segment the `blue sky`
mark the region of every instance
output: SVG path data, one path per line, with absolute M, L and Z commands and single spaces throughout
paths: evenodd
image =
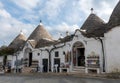
M 112 11 L 118 2 L 120 0 L 0 0 L 0 40 L 0 46 L 4 45 L 3 44 L 7 45 L 20 33 L 21 29 L 27 38 L 30 34 L 36 27 L 39 23 L 40 19 L 41 20 L 45 27 L 56 40 L 61 32 L 63 35 L 64 36 L 66 31 L 69 31 L 71 34 L 74 33 L 75 29 L 80 28 L 84 22 L 91 12 L 90 9 L 93 8 L 94 8 L 94 13 L 96 14 L 106 22 L 107 22 L 112 12 Z

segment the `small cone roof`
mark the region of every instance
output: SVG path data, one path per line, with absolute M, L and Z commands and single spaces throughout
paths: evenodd
M 105 23 L 104 21 L 95 14 L 91 13 L 88 17 L 84 23 L 81 28 L 82 30 L 86 30 L 86 36 L 90 36 L 88 37 L 95 36 L 101 36 L 103 34 L 103 30 L 102 32 L 97 30 L 101 28 L 104 29 L 103 27 Z
M 34 40 L 38 42 L 40 39 L 44 39 L 44 38 L 52 40 L 54 39 L 52 37 L 44 27 L 41 23 L 40 26 L 39 24 L 36 28 L 28 38 L 28 40 Z
M 111 16 L 110 15 L 109 23 L 108 21 L 109 28 L 112 28 L 120 25 L 120 0 L 114 9 Z
M 9 46 L 7 47 L 12 48 L 16 50 L 18 50 L 23 47 L 27 39 L 23 33 L 21 32 L 9 45 Z

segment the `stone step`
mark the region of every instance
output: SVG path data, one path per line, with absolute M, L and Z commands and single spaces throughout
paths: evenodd
M 81 69 L 85 69 L 85 67 L 83 66 L 74 66 L 73 68 Z
M 33 68 L 37 68 L 39 66 L 37 65 L 33 65 L 29 67 Z
M 32 63 L 30 64 L 34 65 L 38 65 L 39 61 L 38 63 L 38 60 L 32 60 Z M 23 61 L 24 66 L 25 65 L 28 65 L 29 63 L 29 61 Z
M 22 69 L 22 73 L 30 73 L 35 71 L 35 68 L 29 67 L 25 67 Z
M 72 71 L 72 72 L 81 73 L 85 73 L 85 67 L 74 67 Z

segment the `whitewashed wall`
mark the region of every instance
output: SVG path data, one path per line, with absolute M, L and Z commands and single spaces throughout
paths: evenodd
M 42 62 L 43 64 L 42 60 L 44 59 L 48 59 L 49 57 L 49 56 L 48 52 L 43 49 L 43 51 L 39 50 L 35 51 L 35 55 L 37 56 L 33 56 L 33 59 L 35 59 L 39 61 L 39 66 L 43 65 Z M 38 52 L 40 55 L 38 57 Z
M 99 55 L 100 59 L 100 69 L 102 73 L 103 65 L 103 56 L 102 49 L 102 45 L 100 41 L 101 40 L 90 39 L 92 40 L 88 40 L 87 42 L 86 49 L 86 55 L 87 57 L 90 53 L 91 55 L 91 52 L 95 52 L 95 54 Z
M 107 68 L 107 72 L 110 73 L 108 72 L 113 72 L 120 71 L 120 45 L 119 47 L 120 43 L 120 36 L 119 38 L 120 34 L 120 26 L 118 27 L 116 27 L 109 31 L 110 32 L 105 33 L 105 43 L 106 55 L 107 63 L 106 61 L 107 66 L 106 64 Z
M 60 59 L 60 63 L 64 63 L 65 62 L 64 59 L 63 51 L 66 49 L 63 47 L 61 48 L 55 49 L 55 50 L 51 52 L 51 55 L 52 67 L 54 66 L 54 60 L 55 58 L 59 58 Z M 59 56 L 57 57 L 55 57 L 55 52 L 59 51 L 57 52 L 59 52 Z
M 93 38 L 87 38 L 82 35 L 78 29 L 75 33 L 75 35 L 78 35 L 74 37 L 72 41 L 68 42 L 66 42 L 65 46 L 61 48 L 56 49 L 51 52 L 51 65 L 53 69 L 54 64 L 54 60 L 56 57 L 55 56 L 55 52 L 58 51 L 59 53 L 59 57 L 56 58 L 61 58 L 60 59 L 60 63 L 65 63 L 65 54 L 64 56 L 63 52 L 67 53 L 68 51 L 72 51 L 72 46 L 73 48 L 74 43 L 78 42 L 78 41 L 84 44 L 85 50 L 85 58 L 92 52 L 94 52 L 100 56 L 100 62 L 101 72 L 102 70 L 102 63 L 103 65 L 102 61 L 103 63 L 102 58 L 103 60 L 102 49 L 101 43 L 100 41 Z M 24 53 L 26 48 L 30 48 L 32 50 L 33 56 L 33 60 L 37 60 L 39 61 L 39 65 L 42 65 L 42 59 L 49 59 L 49 55 L 47 51 L 44 50 L 47 49 L 49 50 L 53 48 L 53 46 L 46 47 L 37 49 L 33 49 L 29 43 L 27 44 L 29 45 L 24 47 L 22 53 L 21 51 L 18 57 L 18 59 L 24 58 Z M 14 55 L 13 59 L 13 63 L 15 62 L 16 58 Z M 57 47 L 61 46 L 64 44 L 62 43 L 63 44 L 58 44 Z M 39 50 L 42 49 L 43 49 L 43 51 Z M 37 54 L 39 53 L 40 55 Z M 71 65 L 72 67 L 72 64 Z
M 4 56 L 0 56 L 0 62 L 4 62 L 3 61 Z
M 90 54 L 92 53 L 90 52 L 94 52 L 99 55 L 100 59 L 100 70 L 102 73 L 103 67 L 103 59 L 102 46 L 100 40 L 97 40 L 93 38 L 87 38 L 82 35 L 79 30 L 77 31 L 76 31 L 75 35 L 77 35 L 78 37 L 75 36 L 73 39 L 73 41 L 71 41 L 71 45 L 73 46 L 75 42 L 79 41 L 80 42 L 84 44 L 85 50 L 85 58 L 89 55 Z M 85 59 L 85 61 L 85 62 L 88 60 Z M 72 49 L 72 48 L 71 47 L 71 49 Z

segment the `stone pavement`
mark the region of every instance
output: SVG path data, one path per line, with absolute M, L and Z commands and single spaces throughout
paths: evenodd
M 54 77 L 59 76 L 59 77 L 66 76 L 78 77 L 82 78 L 80 77 L 85 78 L 107 78 L 107 75 L 105 74 L 88 74 L 74 73 L 53 73 L 49 72 L 51 73 L 7 73 L 2 75 L 11 76 L 28 76 L 41 77 L 52 77 L 50 76 Z
M 91 76 L 92 77 L 85 75 L 87 76 L 81 76 L 79 73 L 78 75 L 74 74 L 76 75 L 72 74 L 71 75 L 64 73 L 61 74 L 57 73 L 58 74 L 52 73 L 42 73 L 44 74 L 38 73 L 40 74 L 36 73 L 31 73 L 33 74 L 10 74 L 0 75 L 0 83 L 120 83 L 120 79 L 108 79 L 98 78 L 94 78 Z

